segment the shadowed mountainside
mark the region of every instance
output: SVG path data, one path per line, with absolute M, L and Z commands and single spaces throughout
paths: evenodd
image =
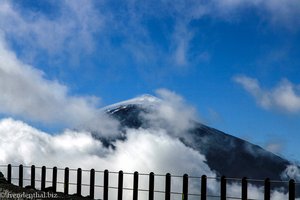
M 290 163 L 290 162 L 270 152 L 269 152 L 258 146 L 205 125 L 197 122 L 195 122 L 195 126 L 185 134 L 182 134 L 179 138 L 185 145 L 198 151 L 206 157 L 208 166 L 218 174 L 216 175 L 225 175 L 228 177 L 246 177 L 254 179 L 262 179 L 267 177 L 274 180 L 281 180 L 281 174 Z M 140 103 L 138 104 L 130 103 L 125 105 L 121 104 L 107 110 L 107 113 L 120 121 L 122 128 L 149 128 L 149 124 L 145 118 L 143 118 L 143 113 L 152 112 L 147 107 Z M 107 140 L 106 140 L 107 145 L 111 143 Z M 117 138 L 120 139 L 126 139 L 126 135 L 124 138 Z

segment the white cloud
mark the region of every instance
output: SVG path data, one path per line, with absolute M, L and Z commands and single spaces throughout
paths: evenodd
M 300 182 L 300 168 L 296 165 L 290 165 L 288 166 L 287 166 L 285 170 L 283 171 L 285 172 L 282 172 L 281 176 L 283 180 L 286 180 L 293 179 L 298 182 L 299 180 Z
M 281 152 L 282 152 L 283 146 L 283 144 L 279 142 L 271 142 L 267 144 L 265 148 L 266 150 L 271 152 L 275 154 L 277 154 Z
M 170 91 L 166 89 L 160 89 L 155 91 L 162 100 L 157 105 L 153 107 L 153 113 L 146 113 L 142 116 L 149 120 L 153 128 L 159 128 L 163 127 L 171 133 L 177 136 L 183 134 L 190 129 L 194 127 L 197 117 L 196 110 L 191 106 L 185 103 L 184 99 L 180 96 L 175 93 Z
M 11 163 L 15 165 L 22 163 L 26 165 L 34 164 L 38 166 L 45 165 L 49 167 L 53 166 L 89 169 L 94 168 L 98 170 L 108 169 L 112 171 L 122 170 L 126 172 L 133 172 L 137 170 L 142 173 L 149 173 L 153 171 L 158 174 L 164 174 L 168 172 L 180 175 L 184 173 L 195 174 L 206 174 L 211 177 L 215 177 L 215 173 L 210 170 L 206 163 L 205 157 L 198 152 L 192 149 L 187 147 L 177 139 L 171 137 L 163 130 L 140 129 L 134 130 L 133 129 L 127 130 L 127 140 L 115 142 L 115 150 L 106 148 L 88 132 L 77 132 L 68 130 L 58 135 L 50 135 L 40 131 L 22 122 L 11 119 L 2 119 L 0 122 L 0 163 Z M 181 187 L 175 185 L 173 189 L 181 190 Z M 163 181 L 160 186 L 163 188 Z
M 296 19 L 298 18 L 300 11 L 300 2 L 297 0 L 291 0 L 283 2 L 279 0 L 265 1 L 261 0 L 260 3 L 262 6 L 264 5 L 267 11 L 268 12 L 269 12 L 271 16 L 270 18 L 273 24 L 279 23 L 283 23 L 286 27 L 293 29 L 293 28 L 297 28 L 298 25 L 299 27 L 299 20 Z
M 300 101 L 299 86 L 293 84 L 289 81 L 285 79 L 280 82 L 277 86 L 270 90 L 266 90 L 262 88 L 257 80 L 246 76 L 236 76 L 233 80 L 243 86 L 244 89 L 252 95 L 255 99 L 258 105 L 259 105 L 266 109 L 270 109 L 281 110 L 285 112 L 292 113 L 298 113 L 300 110 Z
M 122 141 L 118 139 L 114 144 L 116 149 L 105 148 L 100 141 L 92 137 L 91 133 L 83 131 L 79 132 L 67 130 L 65 132 L 55 135 L 51 135 L 40 131 L 22 122 L 11 119 L 2 119 L 0 122 L 0 163 L 11 163 L 16 166 L 20 164 L 52 167 L 56 166 L 60 168 L 64 167 L 101 170 L 108 169 L 111 171 L 123 170 L 125 172 L 131 172 L 138 171 L 141 173 L 149 173 L 152 171 L 158 174 L 164 174 L 169 172 L 173 175 L 183 175 L 185 172 L 192 176 L 200 176 L 205 173 L 211 179 L 208 179 L 208 193 L 211 195 L 219 195 L 219 189 L 220 183 L 215 179 L 216 175 L 207 165 L 205 156 L 194 150 L 184 145 L 179 139 L 169 135 L 165 129 L 127 129 L 127 139 Z M 248 190 L 249 198 L 258 199 L 263 198 L 263 187 L 258 187 L 253 185 L 249 182 Z M 240 183 L 227 184 L 227 195 L 233 197 L 240 197 L 241 185 Z M 189 179 L 189 192 L 199 194 L 200 192 L 200 183 L 199 179 Z M 180 192 L 182 189 L 182 179 L 173 177 L 172 180 L 172 191 L 176 191 Z M 164 177 L 156 176 L 155 188 L 158 190 L 164 190 Z M 288 196 L 279 191 L 272 191 L 272 198 L 278 199 L 284 199 Z M 139 188 L 148 188 L 148 178 L 140 175 L 140 181 Z M 124 187 L 132 187 L 132 176 L 124 175 Z M 117 186 L 117 177 L 110 173 L 110 186 Z M 298 171 L 289 168 L 287 173 L 291 179 Z M 83 182 L 89 183 L 89 173 L 83 173 Z M 76 174 L 71 171 L 70 178 L 70 182 L 76 182 Z M 102 185 L 101 175 L 96 175 L 96 184 Z M 125 199 L 131 199 L 132 192 L 123 194 Z M 112 198 L 116 195 L 115 190 L 110 190 L 110 197 Z M 88 188 L 84 186 L 83 191 L 84 196 L 88 194 Z M 63 174 L 58 172 L 58 180 L 63 180 Z M 147 193 L 140 193 L 140 198 L 146 198 Z M 58 184 L 58 189 L 62 192 L 63 186 Z M 156 195 L 156 199 L 163 199 L 163 196 Z M 99 191 L 95 194 L 99 199 L 101 193 Z M 47 177 L 51 180 L 51 173 L 47 173 Z M 75 193 L 75 188 L 71 187 L 70 191 Z M 25 170 L 25 176 L 28 176 L 29 171 Z
M 7 48 L 4 41 L 0 39 L 0 95 L 0 112 L 10 115 L 17 116 L 30 120 L 44 123 L 60 125 L 64 127 L 79 128 L 86 128 L 92 130 L 99 131 L 104 134 L 108 128 L 111 134 L 115 129 L 115 133 L 118 133 L 117 128 L 118 124 L 101 113 L 97 109 L 99 99 L 96 97 L 70 96 L 68 87 L 56 81 L 47 80 L 44 76 L 43 72 L 29 65 L 22 63 L 16 56 L 16 55 Z
M 190 40 L 192 39 L 193 35 L 193 33 L 187 29 L 186 24 L 182 24 L 182 23 L 176 25 L 176 30 L 173 36 L 174 38 L 174 57 L 175 63 L 179 66 L 186 66 L 189 62 L 188 53 Z
M 300 2 L 297 0 L 288 0 L 284 2 L 277 0 L 228 0 L 196 1 L 192 0 L 188 1 L 180 1 L 180 0 L 175 3 L 170 3 L 169 1 L 165 1 L 160 9 L 164 9 L 168 11 L 175 16 L 175 27 L 172 36 L 172 47 L 175 64 L 179 66 L 187 66 L 191 61 L 189 57 L 189 53 L 190 43 L 194 36 L 194 30 L 190 28 L 190 24 L 193 20 L 197 20 L 201 19 L 205 16 L 216 17 L 221 20 L 230 21 L 235 21 L 239 22 L 241 17 L 245 11 L 251 9 L 257 12 L 262 21 L 266 21 L 273 26 L 286 28 L 289 30 L 295 31 L 299 30 L 299 22 L 298 17 L 300 13 Z M 168 10 L 163 7 L 170 4 L 172 5 Z
M 267 1 L 261 0 L 225 0 L 221 1 L 215 0 L 211 2 L 212 9 L 219 12 L 214 14 L 219 15 L 223 17 L 230 17 L 232 14 L 241 13 L 245 10 L 250 8 L 254 8 L 259 13 L 260 17 L 264 18 L 264 19 L 269 21 L 272 25 L 277 26 L 281 26 L 285 27 L 289 29 L 297 29 L 297 26 L 299 26 L 299 20 L 297 20 L 298 16 L 300 12 L 300 4 L 298 0 L 288 0 L 283 2 L 279 0 L 271 0 Z
M 5 0 L 0 2 L 0 28 L 5 34 L 6 39 L 11 42 L 12 41 L 18 44 L 23 58 L 32 62 L 42 52 L 46 52 L 48 57 L 49 56 L 56 59 L 62 59 L 59 55 L 63 55 L 68 56 L 68 60 L 74 63 L 78 56 L 84 54 L 88 54 L 94 51 L 95 47 L 94 37 L 96 33 L 100 33 L 105 20 L 95 8 L 93 2 L 84 0 L 80 1 L 70 1 L 48 2 L 55 7 L 55 16 L 49 16 L 42 12 L 34 11 L 30 9 L 23 9 L 15 2 Z

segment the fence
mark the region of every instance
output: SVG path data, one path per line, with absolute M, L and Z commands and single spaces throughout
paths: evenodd
M 51 168 L 31 166 L 22 166 L 24 165 L 15 166 L 9 165 L 0 165 L 2 168 L 7 167 L 6 179 L 10 184 L 14 179 L 20 187 L 24 187 L 24 181 L 30 181 L 30 185 L 25 186 L 32 188 L 37 188 L 36 182 L 40 182 L 40 187 L 41 191 L 50 190 L 53 192 L 57 192 L 57 184 L 63 184 L 63 193 L 67 195 L 69 194 L 69 189 L 70 185 L 76 186 L 76 195 L 82 196 L 82 187 L 84 186 L 89 187 L 89 198 L 94 199 L 95 197 L 95 188 L 102 188 L 102 196 L 103 200 L 108 200 L 109 196 L 109 189 L 113 189 L 117 190 L 117 200 L 123 200 L 123 193 L 125 190 L 132 191 L 132 200 L 138 200 L 139 192 L 147 192 L 148 200 L 154 200 L 154 194 L 159 193 L 164 195 L 163 199 L 170 200 L 172 194 L 180 195 L 182 200 L 188 200 L 190 196 L 196 197 L 201 200 L 206 200 L 213 197 L 220 199 L 220 200 L 233 199 L 249 200 L 248 191 L 248 181 L 258 181 L 263 183 L 263 200 L 271 200 L 271 184 L 280 182 L 286 184 L 288 188 L 288 200 L 295 200 L 296 192 L 295 187 L 297 183 L 293 180 L 285 181 L 271 181 L 268 177 L 264 180 L 258 180 L 248 179 L 245 177 L 241 179 L 223 177 L 207 177 L 205 174 L 200 177 L 190 176 L 186 174 L 182 176 L 175 176 L 168 173 L 165 175 L 155 174 L 152 172 L 149 174 L 141 174 L 137 172 L 131 173 L 127 173 L 122 171 L 116 172 L 109 172 L 108 170 L 100 171 L 96 171 L 95 169 L 87 170 L 78 169 L 60 168 L 55 167 Z M 240 197 L 231 197 L 227 195 L 227 183 L 230 181 L 236 181 L 241 180 L 241 193 Z M 219 181 L 220 185 L 220 190 L 219 195 L 212 195 L 207 193 L 207 183 L 208 179 L 215 179 Z M 199 180 L 201 184 L 200 193 L 189 193 L 189 180 L 194 179 Z M 175 178 L 173 177 L 182 178 L 182 191 L 171 191 L 171 178 Z M 154 179 L 159 176 L 165 178 L 165 185 L 164 190 L 155 190 Z M 133 188 L 124 187 L 123 183 L 124 175 L 133 175 Z M 139 176 L 148 176 L 148 189 L 143 189 L 139 188 Z M 118 177 L 117 186 L 109 186 L 109 178 L 110 174 L 116 174 Z M 103 185 L 95 184 L 95 173 L 103 173 Z M 82 183 L 82 172 L 89 172 L 89 184 Z M 70 182 L 70 171 L 76 172 L 76 182 Z M 64 177 L 63 181 L 58 181 L 58 171 L 63 171 Z M 48 181 L 46 178 L 47 170 L 52 172 L 52 180 Z M 24 178 L 24 169 L 28 169 L 30 172 L 30 178 Z M 40 179 L 36 179 L 36 169 L 41 169 L 41 175 Z M 18 177 L 13 177 L 13 167 L 18 171 Z M 50 183 L 51 187 L 46 188 L 46 183 Z

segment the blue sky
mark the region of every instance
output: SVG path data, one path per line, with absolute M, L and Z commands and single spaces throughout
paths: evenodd
M 142 3 L 137 1 L 7 1 L 0 2 L 0 38 L 2 63 L 0 73 L 2 80 L 10 81 L 14 77 L 14 83 L 24 79 L 23 87 L 13 91 L 26 91 L 25 86 L 36 87 L 26 79 L 30 76 L 44 87 L 39 88 L 23 95 L 32 97 L 27 102 L 35 102 L 34 96 L 43 99 L 40 94 L 49 94 L 49 100 L 54 94 L 62 98 L 56 105 L 64 105 L 70 97 L 74 105 L 80 104 L 88 110 L 90 105 L 100 107 L 147 93 L 155 95 L 157 89 L 164 88 L 183 96 L 189 104 L 195 106 L 199 113 L 199 118 L 206 124 L 264 147 L 287 158 L 300 161 L 300 152 L 298 147 L 300 124 L 300 2 L 296 0 L 287 0 L 283 3 L 277 0 L 253 0 L 169 1 L 151 1 Z M 42 121 L 37 118 L 41 111 L 30 113 L 30 109 L 15 98 L 21 98 L 21 94 L 12 94 L 9 98 L 4 97 L 0 100 L 2 117 L 13 117 L 47 130 L 56 130 L 51 123 L 44 123 L 52 120 L 53 116 L 42 114 Z M 16 70 L 26 75 L 9 77 L 5 67 L 7 63 L 15 63 Z M 8 91 L 6 81 L 0 83 L 2 95 Z M 50 92 L 57 89 L 56 94 Z M 71 113 L 68 107 L 66 113 Z M 11 105 L 9 100 L 16 103 Z

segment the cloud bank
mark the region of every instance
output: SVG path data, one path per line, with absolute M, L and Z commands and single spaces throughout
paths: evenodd
M 283 80 L 275 87 L 273 89 L 267 90 L 261 87 L 257 79 L 252 78 L 245 76 L 234 76 L 234 81 L 241 85 L 245 90 L 253 96 L 258 105 L 265 109 L 272 110 L 272 109 L 277 110 L 283 111 L 289 113 L 300 113 L 300 95 L 299 86 L 292 83 L 286 79 Z
M 16 121 L 12 119 L 2 119 L 0 122 L 0 147 L 1 163 L 11 163 L 15 165 L 22 163 L 26 165 L 34 164 L 38 166 L 44 165 L 51 166 L 78 168 L 89 169 L 94 168 L 99 170 L 106 169 L 113 171 L 122 170 L 126 172 L 132 172 L 136 171 L 148 173 L 152 171 L 162 174 L 169 172 L 173 174 L 181 174 L 185 173 L 194 174 L 206 174 L 213 177 L 216 175 L 209 168 L 205 162 L 205 157 L 198 152 L 187 147 L 177 139 L 169 136 L 162 130 L 160 131 L 148 129 L 147 130 L 141 129 L 136 130 L 132 129 L 127 130 L 127 140 L 123 141 L 119 140 L 114 143 L 116 147 L 115 150 L 104 147 L 100 141 L 95 139 L 90 132 L 77 132 L 69 130 L 57 135 L 50 135 L 40 131 L 20 121 Z M 73 177 L 74 182 L 76 177 Z
M 208 194 L 213 195 L 219 195 L 220 191 L 218 179 L 213 179 L 217 175 L 207 166 L 205 156 L 198 152 L 186 146 L 177 138 L 169 134 L 167 130 L 163 129 L 126 129 L 127 140 L 118 140 L 114 142 L 115 149 L 105 147 L 100 140 L 95 139 L 90 132 L 82 131 L 81 132 L 68 130 L 56 135 L 52 135 L 48 134 L 28 125 L 23 122 L 14 120 L 10 118 L 0 120 L 0 163 L 11 163 L 15 165 L 23 164 L 28 165 L 34 164 L 38 166 L 46 165 L 48 167 L 56 166 L 60 168 L 66 167 L 75 168 L 104 170 L 117 171 L 122 170 L 126 172 L 131 172 L 138 171 L 141 173 L 148 173 L 152 171 L 158 174 L 164 174 L 169 172 L 173 175 L 181 175 L 185 173 L 198 176 L 205 174 L 212 179 L 208 179 Z M 263 187 L 253 186 L 250 181 L 248 189 L 249 198 L 256 199 L 263 199 Z M 227 184 L 227 195 L 233 197 L 240 197 L 241 186 L 240 183 Z M 195 194 L 200 193 L 200 179 L 190 179 L 189 185 L 190 185 L 189 191 Z M 182 188 L 182 182 L 181 178 L 172 177 L 172 191 L 180 192 Z M 156 190 L 164 190 L 164 178 L 157 176 L 155 184 Z M 272 199 L 286 199 L 288 194 L 278 191 L 272 191 Z M 144 176 L 140 176 L 140 183 L 139 188 L 148 189 L 148 179 Z M 124 187 L 132 187 L 132 176 L 125 174 L 124 181 Z M 117 177 L 110 173 L 110 186 L 117 186 Z M 299 172 L 289 168 L 285 172 L 291 177 Z M 83 173 L 83 183 L 89 183 L 89 173 Z M 102 185 L 102 174 L 96 176 L 96 185 Z M 132 199 L 132 192 L 124 192 L 124 199 Z M 71 182 L 76 182 L 76 173 L 73 171 L 70 175 Z M 110 190 L 109 195 L 112 200 L 116 195 L 115 190 Z M 63 182 L 63 173 L 58 173 L 58 180 Z M 164 196 L 156 193 L 156 199 L 164 199 Z M 147 198 L 147 193 L 140 193 L 140 198 Z M 84 187 L 83 191 L 84 196 L 88 194 L 88 188 Z M 58 184 L 58 189 L 62 192 L 63 186 Z M 95 194 L 100 198 L 102 193 L 99 191 Z M 70 188 L 70 193 L 75 192 L 75 188 Z M 29 171 L 25 170 L 25 176 L 29 176 Z M 51 181 L 51 172 L 47 176 Z M 191 196 L 190 199 L 198 199 L 198 198 Z M 15 170 L 13 175 L 17 175 L 17 170 Z M 52 185 L 47 182 L 47 186 Z
M 65 127 L 78 128 L 84 128 L 101 132 L 106 135 L 108 128 L 111 133 L 114 129 L 116 134 L 117 132 L 118 123 L 104 115 L 99 111 L 97 109 L 99 100 L 97 97 L 81 96 L 73 96 L 68 93 L 70 93 L 68 87 L 55 80 L 49 80 L 45 78 L 45 74 L 41 71 L 29 65 L 22 63 L 13 52 L 9 50 L 2 38 L 0 36 L 0 95 L 0 113 L 20 117 L 28 120 Z M 101 123 L 95 123 L 95 121 L 101 121 Z

